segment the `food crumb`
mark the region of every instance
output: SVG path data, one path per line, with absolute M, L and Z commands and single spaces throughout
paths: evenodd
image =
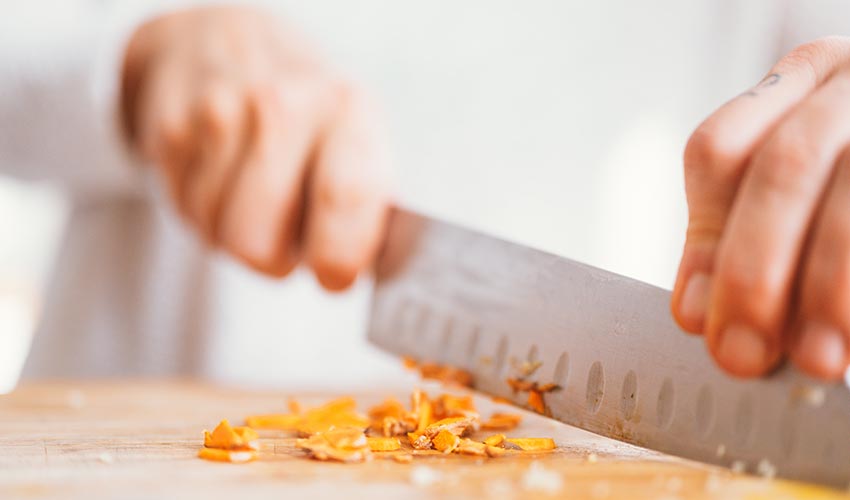
M 539 462 L 532 462 L 523 475 L 522 480 L 522 485 L 525 490 L 532 491 L 538 491 L 553 494 L 560 492 L 563 486 L 563 480 L 560 474 L 554 471 L 547 469 Z
M 725 456 L 726 452 L 726 446 L 723 444 L 719 444 L 717 448 L 715 453 L 718 458 L 721 458 Z
M 110 464 L 114 463 L 114 458 L 112 454 L 108 452 L 102 452 L 98 457 L 98 459 L 101 463 Z
M 412 484 L 418 487 L 429 487 L 441 481 L 443 477 L 441 472 L 431 467 L 425 466 L 416 466 L 411 471 L 410 476 L 410 480 Z
M 758 463 L 756 467 L 756 473 L 760 476 L 766 479 L 773 479 L 777 474 L 776 468 L 770 461 L 766 459 L 761 459 Z
M 606 481 L 600 481 L 593 484 L 591 491 L 591 497 L 598 499 L 604 499 L 609 497 L 611 490 L 610 484 Z
M 391 456 L 393 457 L 392 458 L 395 462 L 400 463 L 407 464 L 412 462 L 413 460 L 413 456 L 409 454 L 395 454 Z
M 590 452 L 586 457 L 586 461 L 589 463 L 597 463 L 598 459 L 598 457 L 596 453 Z
M 737 460 L 733 461 L 730 467 L 733 473 L 740 474 L 744 473 L 746 470 L 746 464 L 744 461 L 740 460 Z

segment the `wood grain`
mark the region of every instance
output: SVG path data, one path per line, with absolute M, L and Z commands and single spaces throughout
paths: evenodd
M 408 465 L 379 457 L 365 464 L 346 465 L 308 460 L 294 445 L 294 437 L 280 432 L 264 432 L 259 461 L 248 464 L 226 464 L 203 461 L 195 457 L 202 442 L 202 431 L 225 417 L 239 423 L 248 414 L 285 411 L 285 400 L 292 396 L 308 407 L 343 394 L 330 391 L 260 391 L 175 381 L 79 382 L 29 383 L 8 396 L 0 396 L 0 498 L 44 499 L 61 498 L 202 498 L 206 500 L 267 496 L 277 498 L 501 498 L 674 499 L 850 498 L 838 492 L 817 487 L 731 474 L 727 471 L 669 457 L 601 438 L 529 413 L 520 428 L 508 434 L 514 436 L 553 437 L 558 445 L 557 451 L 541 455 L 481 460 L 457 456 L 420 456 Z M 405 381 L 387 389 L 346 392 L 358 399 L 361 411 L 391 395 L 405 400 L 413 386 Z M 485 417 L 495 409 L 507 409 L 481 397 L 476 403 Z M 433 394 L 445 391 L 435 385 L 423 384 Z M 595 463 L 587 459 L 591 453 L 599 457 Z

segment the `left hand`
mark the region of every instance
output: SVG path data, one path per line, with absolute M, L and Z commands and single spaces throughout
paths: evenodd
M 302 261 L 312 268 L 323 287 L 333 290 L 345 288 L 369 265 L 380 244 L 391 189 L 386 142 L 376 110 L 360 90 L 328 70 L 307 41 L 267 12 L 247 7 L 214 5 L 170 13 L 141 25 L 129 43 L 124 66 L 124 118 L 134 146 L 154 164 L 182 216 L 204 239 L 262 273 L 282 277 Z
M 734 376 L 749 377 L 767 374 L 788 355 L 801 370 L 820 379 L 838 380 L 850 363 L 850 38 L 832 37 L 805 44 L 781 59 L 760 83 L 723 106 L 701 124 L 690 139 L 685 152 L 686 187 L 690 216 L 686 243 L 673 296 L 672 312 L 684 330 L 704 334 L 709 349 L 719 365 Z

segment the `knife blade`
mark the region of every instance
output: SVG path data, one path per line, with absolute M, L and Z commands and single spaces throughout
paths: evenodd
M 844 488 L 850 479 L 850 394 L 845 384 L 816 382 L 786 366 L 764 379 L 740 380 L 726 375 L 713 364 L 700 337 L 686 334 L 677 327 L 668 312 L 669 292 L 613 273 L 398 208 L 391 214 L 387 238 L 377 265 L 369 333 L 371 342 L 393 353 L 464 368 L 474 375 L 474 389 L 524 405 L 526 396 L 514 393 L 506 382 L 516 362 L 542 363 L 534 375 L 542 382 L 556 382 L 561 388 L 544 396 L 551 417 L 594 433 L 669 454 L 708 463 Z

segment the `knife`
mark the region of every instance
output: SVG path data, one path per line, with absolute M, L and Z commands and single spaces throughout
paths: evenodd
M 574 261 L 489 236 L 396 207 L 391 214 L 386 242 L 377 265 L 369 337 L 374 344 L 397 355 L 464 368 L 474 376 L 473 389 L 525 406 L 526 394 L 515 393 L 506 382 L 517 363 L 539 367 L 533 376 L 542 383 L 555 382 L 561 389 L 544 395 L 548 415 L 563 422 L 603 436 L 677 456 L 751 472 L 845 488 L 850 480 L 850 393 L 844 383 L 827 384 L 814 381 L 786 366 L 764 379 L 742 380 L 730 377 L 713 365 L 701 338 L 682 332 L 670 318 L 668 291 Z

